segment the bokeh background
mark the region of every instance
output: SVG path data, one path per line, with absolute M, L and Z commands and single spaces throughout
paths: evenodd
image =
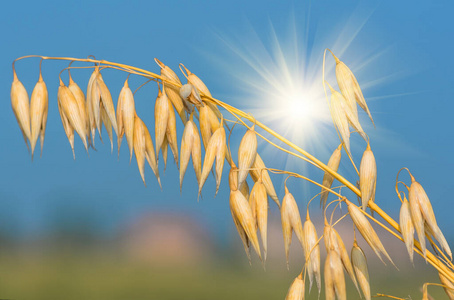
M 441 228 L 450 242 L 454 241 L 452 215 L 453 169 L 452 90 L 454 62 L 449 55 L 454 52 L 452 13 L 454 6 L 450 1 L 391 2 L 387 1 L 235 1 L 10 1 L 3 3 L 0 18 L 1 37 L 0 84 L 3 95 L 0 105 L 1 144 L 0 149 L 0 298 L 9 299 L 251 299 L 283 298 L 291 282 L 303 266 L 301 249 L 295 241 L 291 249 L 290 270 L 286 269 L 279 213 L 274 203 L 270 204 L 268 260 L 265 271 L 255 255 L 249 265 L 231 219 L 228 203 L 227 167 L 218 196 L 214 198 L 214 179 L 209 177 L 203 192 L 203 199 L 197 202 L 196 181 L 190 166 L 180 195 L 177 168 L 170 158 L 165 173 L 160 160 L 162 192 L 150 169 L 146 170 L 147 187 L 143 186 L 134 158 L 130 165 L 124 140 L 119 160 L 104 137 L 105 145 L 96 140 L 97 150 L 87 156 L 77 136 L 75 162 L 62 127 L 56 104 L 59 71 L 67 66 L 66 62 L 45 61 L 43 75 L 49 90 L 49 114 L 43 155 L 31 161 L 11 109 L 9 93 L 12 80 L 11 63 L 18 56 L 33 54 L 84 58 L 90 55 L 159 72 L 153 58 L 157 57 L 177 72 L 180 61 L 204 81 L 215 97 L 250 112 L 324 161 L 339 143 L 330 122 L 313 118 L 317 125 L 309 128 L 295 122 L 290 129 L 272 113 L 281 105 L 273 93 L 262 94 L 282 79 L 283 66 L 287 66 L 304 86 L 312 86 L 321 91 L 321 63 L 324 49 L 330 47 L 354 71 L 361 85 L 376 125 L 374 129 L 363 112 L 361 117 L 378 163 L 377 202 L 392 216 L 397 217 L 400 203 L 394 192 L 395 176 L 400 167 L 408 167 L 426 190 L 432 202 Z M 382 232 L 388 250 L 401 271 L 382 265 L 363 242 L 369 261 L 373 294 L 380 292 L 403 297 L 421 298 L 420 288 L 424 282 L 437 281 L 437 274 L 418 257 L 412 266 L 402 245 Z M 290 159 L 260 141 L 259 150 L 268 166 L 302 172 L 320 181 L 323 174 L 294 159 Z M 136 94 L 136 108 L 152 132 L 156 85 L 147 85 Z M 38 59 L 17 62 L 18 75 L 30 94 L 38 77 Z M 298 202 L 303 216 L 307 202 L 319 189 L 291 178 L 288 183 Z M 108 70 L 102 73 L 115 101 L 125 79 L 125 74 Z M 353 135 L 352 146 L 355 162 L 359 164 L 365 141 Z M 348 248 L 352 240 L 350 222 L 341 222 L 338 227 Z M 73 71 L 73 77 L 84 90 L 90 74 L 88 70 Z M 311 215 L 321 233 L 322 218 L 317 198 L 311 208 Z M 344 159 L 340 172 L 354 182 L 356 178 L 348 161 Z M 237 128 L 231 138 L 232 150 L 237 148 L 244 129 Z M 284 176 L 272 175 L 278 194 L 282 198 Z M 327 59 L 328 80 L 333 84 L 332 58 Z M 437 299 L 445 299 L 443 292 L 435 287 L 429 291 Z M 132 77 L 131 86 L 138 87 L 144 80 Z M 183 127 L 178 123 L 178 137 L 180 141 Z M 308 299 L 317 299 L 313 289 Z M 408 174 L 402 177 L 408 183 Z

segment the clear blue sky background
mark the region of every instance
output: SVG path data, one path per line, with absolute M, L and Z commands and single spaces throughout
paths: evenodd
M 150 169 L 146 171 L 148 187 L 143 186 L 134 159 L 130 166 L 125 141 L 119 162 L 116 153 L 110 155 L 110 144 L 103 145 L 97 140 L 98 152 L 91 151 L 89 159 L 76 135 L 75 141 L 77 161 L 73 160 L 70 148 L 62 127 L 57 107 L 58 73 L 67 63 L 47 61 L 43 65 L 44 77 L 49 89 L 50 104 L 43 158 L 31 162 L 12 111 L 9 96 L 12 79 L 11 62 L 19 56 L 33 54 L 56 56 L 86 57 L 91 54 L 99 58 L 128 64 L 159 72 L 152 58 L 157 57 L 176 70 L 180 61 L 203 79 L 214 96 L 246 109 L 248 104 L 241 100 L 247 94 L 238 82 L 237 76 L 251 71 L 223 43 L 219 37 L 236 42 L 239 48 L 248 42 L 253 30 L 266 47 L 270 45 L 271 23 L 278 37 L 286 37 L 292 21 L 298 33 L 307 33 L 308 43 L 303 46 L 314 50 L 310 58 L 319 63 L 324 48 L 342 49 L 338 40 L 340 32 L 352 37 L 355 31 L 360 30 L 341 58 L 349 65 L 358 69 L 356 74 L 359 81 L 369 83 L 364 91 L 377 127 L 366 126 L 371 139 L 379 170 L 377 201 L 396 216 L 400 205 L 394 193 L 395 176 L 400 167 L 409 167 L 428 192 L 442 228 L 452 238 L 452 170 L 454 166 L 452 129 L 454 62 L 450 57 L 454 50 L 452 13 L 454 6 L 451 1 L 414 1 L 410 2 L 388 1 L 315 1 L 311 5 L 304 1 L 9 1 L 3 3 L 0 18 L 1 37 L 0 84 L 3 99 L 0 103 L 1 144 L 0 149 L 0 229 L 5 234 L 30 236 L 44 233 L 61 221 L 77 224 L 87 222 L 94 225 L 101 234 L 110 235 L 123 225 L 144 213 L 154 211 L 192 212 L 218 233 L 233 229 L 228 203 L 227 172 L 218 196 L 212 200 L 214 181 L 210 178 L 204 191 L 204 199 L 198 204 L 192 167 L 188 167 L 182 197 L 179 192 L 177 169 L 170 160 L 165 175 L 161 172 L 163 187 L 161 192 Z M 157 87 L 149 85 L 138 94 L 135 106 L 153 133 L 153 110 Z M 29 59 L 17 63 L 18 75 L 30 94 L 38 76 L 38 59 Z M 126 75 L 106 70 L 104 77 L 116 101 Z M 325 162 L 329 156 L 326 149 L 332 150 L 338 143 L 334 135 L 316 137 L 329 147 L 321 150 L 314 149 Z M 318 188 L 299 193 L 302 188 L 294 181 L 293 186 L 300 204 L 307 203 L 308 197 L 318 192 Z M 72 74 L 84 91 L 89 77 L 89 71 L 79 71 Z M 267 151 L 264 160 L 274 167 L 284 167 L 283 156 L 274 157 Z M 352 138 L 358 166 L 364 143 L 357 138 Z M 283 196 L 282 177 L 274 177 L 279 196 Z M 342 173 L 353 180 L 351 168 L 346 161 Z M 239 66 L 235 76 L 224 67 L 229 65 Z M 131 86 L 136 87 L 143 81 L 134 78 Z M 240 130 L 231 142 L 238 143 Z M 314 178 L 321 178 L 320 172 L 312 172 Z M 179 124 L 178 139 L 183 134 Z M 401 177 L 408 182 L 408 175 Z

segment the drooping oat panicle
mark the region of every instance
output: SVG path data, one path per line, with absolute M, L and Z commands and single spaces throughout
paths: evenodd
M 21 131 L 28 150 L 30 150 L 28 142 L 31 138 L 30 121 L 30 106 L 28 94 L 23 84 L 19 81 L 15 71 L 13 71 L 14 78 L 11 89 L 11 100 L 12 108 Z
M 325 239 L 325 245 L 327 249 L 332 249 L 337 252 L 340 258 L 341 258 L 342 264 L 344 268 L 354 284 L 359 294 L 359 288 L 355 276 L 352 264 L 344 243 L 342 239 L 335 228 L 329 224 L 325 223 L 325 230 L 326 234 Z
M 446 278 L 443 274 L 439 273 L 440 282 L 446 287 L 443 287 L 445 291 L 445 292 L 450 300 L 454 300 L 454 284 Z
M 325 263 L 324 273 L 325 283 L 325 300 L 333 300 L 337 297 L 338 300 L 347 300 L 346 295 L 345 280 L 342 268 L 341 260 L 338 253 L 332 249 L 330 249 L 326 258 Z
M 369 201 L 374 202 L 375 198 L 376 183 L 377 177 L 377 170 L 375 158 L 371 149 L 368 141 L 367 147 L 363 154 L 360 166 L 360 185 L 362 205 L 362 209 L 365 210 L 368 205 Z
M 335 150 L 332 154 L 328 162 L 327 166 L 335 172 L 337 172 L 341 160 L 341 156 L 342 144 L 340 144 Z M 330 173 L 325 172 L 322 183 L 323 186 L 330 189 L 334 180 L 334 177 L 329 174 Z M 322 188 L 321 196 L 321 205 L 324 209 L 326 205 L 326 203 L 329 193 L 326 189 Z
M 238 170 L 239 168 L 238 177 L 238 183 L 240 187 L 246 179 L 249 172 L 249 170 L 252 166 L 255 160 L 257 152 L 257 139 L 255 131 L 255 125 L 253 125 L 245 134 L 242 139 L 238 151 Z
M 99 73 L 96 79 L 96 82 L 95 87 L 99 88 L 99 93 L 101 101 L 101 104 L 104 108 L 106 112 L 112 126 L 117 136 L 118 134 L 118 130 L 117 126 L 115 110 L 111 94 L 104 81 L 101 75 L 101 73 Z
M 280 208 L 280 204 L 279 199 L 276 193 L 275 189 L 265 165 L 259 154 L 257 152 L 255 160 L 250 171 L 250 174 L 255 183 L 256 182 L 261 178 L 262 182 L 264 185 L 267 191 L 267 193 L 271 198 L 277 205 Z
M 62 122 L 64 130 L 70 144 L 73 155 L 74 160 L 75 159 L 74 142 L 74 130 L 72 127 L 63 111 L 63 110 L 59 101 L 58 102 L 58 108 L 59 112 Z
M 360 287 L 366 300 L 371 300 L 370 285 L 368 269 L 366 256 L 362 250 L 357 244 L 355 239 L 351 252 L 351 259 L 356 276 Z
M 314 277 L 315 278 L 319 295 L 321 290 L 321 283 L 320 260 L 320 248 L 318 243 L 318 239 L 316 229 L 310 218 L 309 211 L 307 211 L 306 220 L 303 227 L 304 241 L 304 249 L 305 257 L 310 285 L 309 290 L 310 292 L 312 285 Z
M 394 266 L 394 263 L 386 251 L 379 238 L 375 231 L 369 222 L 366 217 L 361 211 L 361 210 L 352 203 L 346 199 L 347 207 L 348 205 L 348 210 L 353 222 L 358 230 L 366 241 L 383 263 L 384 263 L 380 253 L 384 254 Z
M 41 145 L 43 145 L 44 136 L 46 127 L 48 108 L 48 92 L 45 82 L 44 82 L 40 71 L 39 79 L 35 86 L 31 96 L 30 107 L 31 129 L 31 136 L 30 140 L 32 157 L 33 158 L 34 151 L 38 137 L 41 136 Z M 41 154 L 42 152 L 42 146 L 41 148 Z
M 216 164 L 215 168 L 216 178 L 216 195 L 219 188 L 221 180 L 222 173 L 226 152 L 226 138 L 224 126 L 220 126 L 212 135 L 206 148 L 205 156 L 202 170 L 201 179 L 199 185 L 199 190 L 198 194 L 200 195 L 203 186 L 209 174 L 216 157 Z
M 142 125 L 145 141 L 145 157 L 147 160 L 152 170 L 156 177 L 160 187 L 162 189 L 159 172 L 156 156 L 151 136 L 147 127 L 143 121 L 139 118 L 140 121 Z
M 404 195 L 404 200 L 401 207 L 400 212 L 400 228 L 402 235 L 404 241 L 411 260 L 413 263 L 414 245 L 414 235 L 415 229 L 412 221 L 409 202 Z
M 145 186 L 146 186 L 144 174 L 144 170 L 146 151 L 146 142 L 144 128 L 142 120 L 136 115 L 135 117 L 134 128 L 134 135 L 133 139 L 134 147 L 134 151 L 138 167 L 140 174 Z
M 413 201 L 419 203 L 419 207 L 423 218 L 429 227 L 432 231 L 435 239 L 439 242 L 443 249 L 449 256 L 452 260 L 452 254 L 449 245 L 437 224 L 437 223 L 433 209 L 429 199 L 424 189 L 420 183 L 416 181 L 414 177 L 410 173 L 412 183 L 411 184 L 409 194 L 410 202 Z
M 348 120 L 346 115 L 342 106 L 342 100 L 339 96 L 340 94 L 338 93 L 327 83 L 331 91 L 332 95 L 331 94 L 330 110 L 333 121 L 339 133 L 347 151 L 350 153 L 350 133 Z
M 289 266 L 288 261 L 289 253 L 289 249 L 292 239 L 292 231 L 294 231 L 299 241 L 304 249 L 304 237 L 302 224 L 300 215 L 298 207 L 294 198 L 292 194 L 288 190 L 285 186 L 285 195 L 283 199 L 281 210 L 281 217 L 283 233 L 287 267 Z
M 169 109 L 168 120 L 166 128 L 166 137 L 173 155 L 175 163 L 176 163 L 177 167 L 179 166 L 179 159 L 178 148 L 177 139 L 176 126 L 176 122 L 175 113 L 171 103 L 168 99 L 169 104 L 168 105 Z
M 60 79 L 60 85 L 58 89 L 58 101 L 60 104 L 63 113 L 67 119 L 71 126 L 78 134 L 82 140 L 84 144 L 85 149 L 88 151 L 86 136 L 85 125 L 81 116 L 78 104 L 73 94 L 68 87 L 64 85 Z
M 264 251 L 264 261 L 266 261 L 267 253 L 267 229 L 268 211 L 268 207 L 267 194 L 266 189 L 264 185 L 261 181 L 257 181 L 254 185 L 250 194 L 249 201 L 251 204 L 251 208 L 257 225 L 260 232 L 262 244 Z M 244 183 L 243 186 L 247 186 Z
M 368 115 L 374 125 L 374 122 L 368 107 L 356 78 L 350 69 L 341 61 L 333 54 L 333 56 L 336 62 L 336 67 L 335 69 L 337 82 L 341 92 L 347 100 L 350 106 L 353 113 L 357 115 L 356 103 L 360 104 L 359 105 Z
M 111 145 L 111 154 L 113 151 L 113 137 L 112 124 L 103 105 L 101 105 L 100 110 L 102 123 L 103 123 L 105 128 L 106 128 Z
M 304 298 L 305 291 L 305 287 L 302 274 L 301 274 L 295 278 L 288 290 L 285 300 L 303 300 Z
M 191 114 L 190 118 L 186 123 L 182 138 L 180 154 L 180 190 L 181 192 L 184 177 L 189 161 L 192 155 L 193 165 L 198 183 L 200 183 L 201 175 L 201 145 L 199 133 L 196 125 L 193 121 L 193 115 Z
M 162 148 L 164 139 L 166 135 L 166 130 L 168 122 L 169 114 L 169 102 L 165 93 L 165 91 L 163 92 L 159 89 L 157 98 L 155 104 L 155 131 L 156 151 L 156 155 L 159 156 L 159 150 Z
M 121 141 L 121 137 L 123 130 L 126 137 L 128 145 L 130 152 L 130 161 L 133 153 L 133 144 L 135 112 L 135 103 L 133 94 L 130 88 L 128 82 L 127 78 L 120 92 L 119 97 L 117 104 L 117 123 L 119 133 L 118 136 L 119 144 Z M 120 149 L 120 143 L 117 147 Z
M 230 192 L 230 207 L 234 218 L 236 217 L 239 223 L 243 229 L 254 248 L 261 260 L 261 254 L 257 236 L 256 232 L 256 228 L 252 214 L 252 212 L 248 202 L 241 192 L 238 190 Z
M 176 86 L 170 84 L 166 84 L 164 88 L 166 94 L 169 99 L 179 115 L 183 123 L 186 125 L 187 119 L 184 106 L 183 101 L 179 93 L 179 88 Z M 181 81 L 173 70 L 169 67 L 156 58 L 155 59 L 156 63 L 158 64 L 161 69 L 161 76 L 167 80 L 177 85 L 181 85 Z
M 76 84 L 69 73 L 69 82 L 68 87 L 71 92 L 72 92 L 79 108 L 79 111 L 82 123 L 84 124 L 85 130 L 85 135 L 87 136 L 89 145 L 91 145 L 90 136 L 89 122 L 88 117 L 88 111 L 85 99 L 85 96 L 83 92 L 77 84 L 77 82 Z

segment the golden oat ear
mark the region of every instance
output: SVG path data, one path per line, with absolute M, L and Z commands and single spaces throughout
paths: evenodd
M 183 65 L 185 64 L 181 63 L 179 64 L 179 68 L 181 72 L 188 81 L 189 81 L 188 76 L 192 73 Z M 185 71 L 182 70 L 184 69 Z

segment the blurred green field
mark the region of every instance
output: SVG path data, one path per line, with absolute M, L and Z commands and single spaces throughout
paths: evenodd
M 171 263 L 157 265 L 153 265 L 130 261 L 119 256 L 103 255 L 102 251 L 96 253 L 80 251 L 57 251 L 42 253 L 34 251 L 23 253 L 4 251 L 0 255 L 0 299 L 26 299 L 30 300 L 65 299 L 71 300 L 108 299 L 112 300 L 119 299 L 283 299 L 292 280 L 298 271 L 294 266 L 287 272 L 284 262 L 278 267 L 272 267 L 266 271 L 256 261 L 251 268 L 243 257 L 234 257 L 212 261 L 208 264 L 202 265 L 189 264 L 182 267 Z M 421 299 L 420 287 L 425 280 L 439 281 L 436 275 L 432 270 L 423 271 L 407 270 L 403 272 L 390 271 L 390 267 L 381 266 L 378 271 L 370 270 L 373 282 L 372 294 L 379 292 L 414 299 Z M 428 290 L 435 299 L 448 299 L 441 288 L 433 287 Z M 357 293 L 352 290 L 352 285 L 348 278 L 349 299 L 360 299 Z M 306 299 L 317 299 L 317 294 L 314 289 Z M 323 292 L 320 299 L 324 299 Z

